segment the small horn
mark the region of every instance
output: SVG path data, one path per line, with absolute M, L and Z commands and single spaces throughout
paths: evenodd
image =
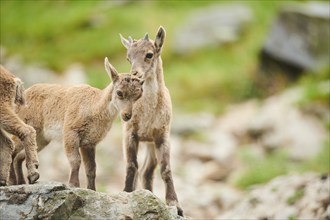
M 130 44 L 134 43 L 133 42 L 133 40 L 131 36 L 129 36 L 128 39 Z
M 149 41 L 149 37 L 147 32 L 144 37 L 144 40 Z

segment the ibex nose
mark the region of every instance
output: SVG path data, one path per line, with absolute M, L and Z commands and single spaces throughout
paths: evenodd
M 143 74 L 143 71 L 139 68 L 132 68 L 131 70 L 131 74 L 139 78 L 141 78 Z
M 125 121 L 126 121 L 130 120 L 132 115 L 130 114 L 132 113 L 126 113 L 122 116 L 124 116 L 123 119 Z

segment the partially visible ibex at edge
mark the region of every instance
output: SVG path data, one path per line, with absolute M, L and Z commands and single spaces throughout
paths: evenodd
M 26 103 L 23 95 L 24 89 L 22 81 L 7 70 L 0 64 L 0 160 L 0 186 L 8 185 L 9 172 L 12 160 L 12 154 L 15 147 L 13 141 L 6 132 L 7 132 L 15 136 L 21 141 L 24 148 L 25 149 L 24 154 L 26 153 L 27 160 L 26 164 L 28 172 L 28 177 L 29 183 L 33 183 L 39 179 L 39 174 L 37 170 L 39 162 L 38 161 L 36 138 L 36 132 L 31 126 L 27 125 L 18 117 L 14 111 L 15 107 L 23 106 Z

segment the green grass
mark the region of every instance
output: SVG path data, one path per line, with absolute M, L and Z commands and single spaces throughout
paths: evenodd
M 247 29 L 237 43 L 216 48 L 208 48 L 181 56 L 173 55 L 175 33 L 193 11 L 214 5 L 233 3 L 229 1 L 155 1 L 133 2 L 123 5 L 116 4 L 112 1 L 6 1 L 2 0 L 0 10 L 0 32 L 1 46 L 4 46 L 10 55 L 17 54 L 21 55 L 24 61 L 30 63 L 39 63 L 58 72 L 62 72 L 72 63 L 81 62 L 87 70 L 89 82 L 94 86 L 103 87 L 108 83 L 108 79 L 103 68 L 103 60 L 106 55 L 120 72 L 127 72 L 131 68 L 126 60 L 125 49 L 120 43 L 119 32 L 125 36 L 130 35 L 134 38 L 140 38 L 148 31 L 152 39 L 160 24 L 166 28 L 167 36 L 162 56 L 164 64 L 166 82 L 171 92 L 175 109 L 186 111 L 210 111 L 219 114 L 228 103 L 237 102 L 253 96 L 252 79 L 258 64 L 258 54 L 263 44 L 278 9 L 284 2 L 278 1 L 236 1 L 236 3 L 242 3 L 250 7 L 255 17 L 253 23 Z
M 297 104 L 303 107 L 307 105 L 316 104 L 329 105 L 330 99 L 329 101 L 330 93 L 330 71 L 329 67 L 327 67 L 315 73 L 316 72 L 309 73 L 307 74 L 299 80 L 298 85 L 303 88 L 304 92 L 303 99 Z
M 293 195 L 288 198 L 287 200 L 287 204 L 289 205 L 293 205 L 297 202 L 302 198 L 303 198 L 303 197 L 305 193 L 304 188 L 300 188 L 296 190 Z
M 265 183 L 269 181 L 277 176 L 282 175 L 289 174 L 293 172 L 297 173 L 301 173 L 313 171 L 322 174 L 330 174 L 330 144 L 329 140 L 327 140 L 319 154 L 314 158 L 304 161 L 295 161 L 291 160 L 285 150 L 275 150 L 274 152 L 264 155 L 255 154 L 250 151 L 250 149 L 246 150 L 246 149 L 241 150 L 240 154 L 240 158 L 243 164 L 244 170 L 235 181 L 235 185 L 239 187 L 244 189 L 249 187 L 253 185 Z
M 276 151 L 269 155 L 265 156 L 256 155 L 247 150 L 243 150 L 240 155 L 240 157 L 243 162 L 245 169 L 236 181 L 236 185 L 241 188 L 247 188 L 250 186 L 267 182 L 277 176 L 285 174 L 291 164 L 288 163 L 288 157 L 286 153 L 282 151 Z M 284 163 L 282 162 L 287 161 Z

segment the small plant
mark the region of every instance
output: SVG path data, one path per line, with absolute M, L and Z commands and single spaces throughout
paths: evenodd
M 301 188 L 297 189 L 293 195 L 287 199 L 287 204 L 289 205 L 293 205 L 298 201 L 303 198 L 305 191 L 304 193 L 304 188 Z
M 241 188 L 247 188 L 253 185 L 257 184 L 261 184 L 269 181 L 277 176 L 286 174 L 294 172 L 301 173 L 312 171 L 320 173 L 330 173 L 330 160 L 329 156 L 330 152 L 330 143 L 328 139 L 324 144 L 319 153 L 316 157 L 308 160 L 302 161 L 294 161 L 290 159 L 288 153 L 283 149 L 272 152 L 272 153 L 263 155 L 255 154 L 249 150 L 243 150 L 239 153 L 240 159 L 244 165 L 245 168 L 236 180 L 235 184 Z M 272 189 L 275 191 L 277 189 Z
M 289 216 L 289 220 L 297 220 L 297 217 L 295 216 Z
M 235 184 L 241 188 L 247 188 L 252 185 L 264 183 L 269 181 L 275 177 L 279 175 L 283 175 L 287 172 L 288 162 L 289 161 L 287 153 L 283 151 L 275 151 L 268 155 L 262 155 L 262 156 L 254 154 L 251 152 L 247 150 L 240 152 L 241 159 L 245 165 L 245 169 L 237 180 Z

